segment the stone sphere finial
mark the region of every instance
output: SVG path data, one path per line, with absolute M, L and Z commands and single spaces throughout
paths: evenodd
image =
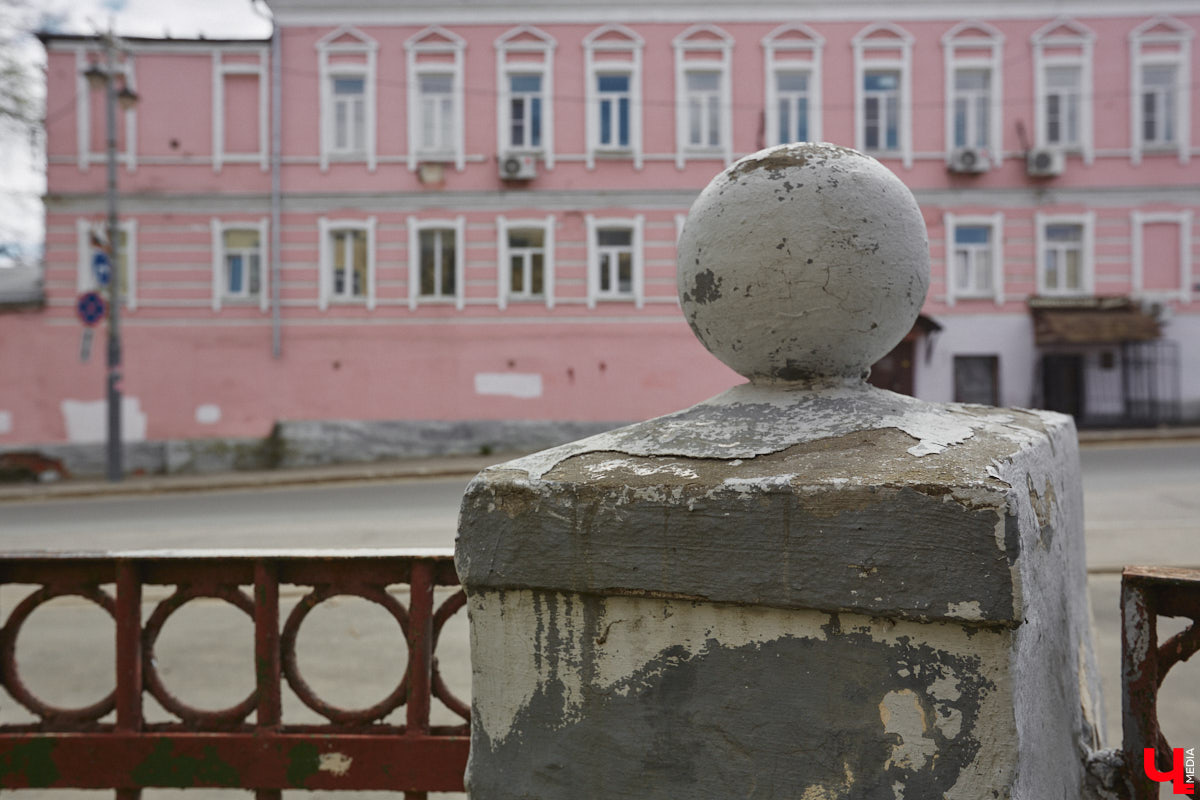
M 922 214 L 910 190 L 890 171 L 874 159 L 851 149 L 824 143 L 797 143 L 770 148 L 743 158 L 713 179 L 693 204 L 679 242 L 677 280 L 682 309 L 696 336 L 717 358 L 754 382 L 793 381 L 864 376 L 872 364 L 891 350 L 911 328 L 924 301 L 929 282 L 929 248 Z

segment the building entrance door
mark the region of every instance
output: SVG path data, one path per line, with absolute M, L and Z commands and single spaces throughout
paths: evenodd
M 1042 358 L 1042 377 L 1043 407 L 1049 410 L 1070 414 L 1078 420 L 1082 419 L 1085 411 L 1084 400 L 1084 356 L 1076 354 L 1045 354 Z

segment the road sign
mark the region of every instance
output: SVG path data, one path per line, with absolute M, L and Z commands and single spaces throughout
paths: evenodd
M 83 323 L 90 326 L 95 324 L 105 316 L 106 306 L 104 299 L 96 292 L 86 292 L 79 296 L 76 307 L 78 315 Z
M 94 253 L 92 260 L 92 268 L 93 274 L 99 286 L 104 287 L 108 285 L 112 276 L 112 271 L 111 262 L 106 252 L 98 251 Z

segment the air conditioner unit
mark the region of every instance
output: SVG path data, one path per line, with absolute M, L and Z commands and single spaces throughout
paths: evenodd
M 505 180 L 531 180 L 537 177 L 536 159 L 533 155 L 510 154 L 502 154 L 500 158 L 500 177 Z
M 1048 177 L 1060 175 L 1064 169 L 1064 157 L 1062 151 L 1045 148 L 1037 148 L 1031 150 L 1027 153 L 1026 162 L 1027 175 L 1034 177 Z
M 963 147 L 965 148 L 957 148 L 951 152 L 948 168 L 951 172 L 960 173 L 979 173 L 986 172 L 990 166 L 984 151 L 978 148 Z

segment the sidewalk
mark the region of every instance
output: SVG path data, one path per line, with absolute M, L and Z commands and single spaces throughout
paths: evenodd
M 467 479 L 488 466 L 519 457 L 521 452 L 483 456 L 448 456 L 357 464 L 341 464 L 322 467 L 198 474 L 148 475 L 129 476 L 119 483 L 110 483 L 102 479 L 69 479 L 48 483 L 0 484 L 0 503 L 146 494 L 266 488 L 338 482 L 385 481 L 398 479 L 455 477 Z
M 486 467 L 518 457 L 524 453 L 432 457 L 354 464 L 340 464 L 321 467 L 194 474 L 148 475 L 130 476 L 120 483 L 110 483 L 102 479 L 68 479 L 51 483 L 0 484 L 0 503 L 181 492 L 266 488 L 337 482 L 378 481 L 418 478 L 451 477 L 469 478 Z M 1200 427 L 1180 428 L 1104 430 L 1084 430 L 1079 433 L 1080 447 L 1159 443 L 1200 440 Z

